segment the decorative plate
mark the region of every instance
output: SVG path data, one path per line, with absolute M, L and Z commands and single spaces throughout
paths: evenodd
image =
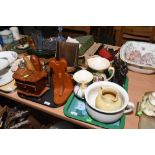
M 10 65 L 16 60 L 18 55 L 17 54 L 16 52 L 10 51 L 2 51 L 4 52 L 0 52 L 0 71 L 4 69 Z
M 17 87 L 15 83 L 15 80 L 14 80 L 9 83 L 3 86 L 0 86 L 0 90 L 7 93 L 14 92 L 12 91 L 16 90 Z
M 5 72 L 4 74 L 0 74 L 0 86 L 6 85 L 7 84 L 12 81 L 13 81 L 13 76 L 12 78 L 13 73 L 10 68 L 6 68 L 5 70 L 4 68 Z

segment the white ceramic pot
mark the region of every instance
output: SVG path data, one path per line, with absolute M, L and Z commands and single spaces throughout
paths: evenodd
M 77 72 L 73 75 L 73 79 L 77 82 L 77 85 L 75 85 L 74 90 L 74 94 L 80 98 L 84 99 L 85 93 L 86 87 L 87 89 L 87 84 L 91 82 L 93 79 L 93 74 L 86 70 L 81 70 Z
M 107 123 L 111 123 L 115 122 L 120 119 L 123 114 L 124 113 L 128 113 L 132 112 L 134 108 L 134 104 L 131 102 L 129 102 L 129 97 L 125 89 L 120 86 L 119 85 L 112 82 L 104 81 L 98 81 L 100 82 L 96 82 L 88 86 L 85 92 L 86 105 L 86 109 L 89 115 L 94 119 L 101 122 Z M 95 104 L 96 98 L 97 97 L 99 88 L 103 86 L 109 88 L 115 89 L 115 90 L 119 92 L 122 98 L 123 102 L 123 104 L 121 108 L 114 111 L 104 111 L 97 108 L 96 108 Z

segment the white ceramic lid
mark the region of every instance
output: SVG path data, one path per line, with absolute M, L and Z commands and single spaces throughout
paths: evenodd
M 2 30 L 4 31 L 0 31 L 0 35 L 7 35 L 11 34 L 11 31 L 9 30 Z
M 93 79 L 93 74 L 86 70 L 81 70 L 77 72 L 73 75 L 73 79 L 78 83 L 83 83 L 81 82 L 87 83 L 91 82 Z

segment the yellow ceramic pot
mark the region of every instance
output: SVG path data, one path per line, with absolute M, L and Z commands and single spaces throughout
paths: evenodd
M 121 108 L 123 104 L 122 98 L 121 97 L 117 91 L 111 88 L 107 88 L 101 87 L 99 90 L 99 92 L 96 98 L 96 105 L 95 103 L 96 108 L 97 108 L 104 111 L 113 111 L 117 110 Z

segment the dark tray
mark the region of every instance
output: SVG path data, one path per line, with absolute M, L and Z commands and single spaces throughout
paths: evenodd
M 125 124 L 125 115 L 124 113 L 122 117 L 121 118 L 121 119 L 114 123 L 108 124 L 110 123 L 105 123 L 99 122 L 91 118 L 88 114 L 85 107 L 85 100 L 82 100 L 78 98 L 73 94 L 75 93 L 72 93 L 64 107 L 63 111 L 66 116 L 80 121 L 94 125 L 104 128 L 111 129 L 120 129 L 124 128 Z M 127 77 L 123 87 L 126 89 L 127 92 L 128 88 L 128 79 Z
M 54 103 L 53 98 L 54 98 L 54 94 L 53 83 L 51 79 L 51 82 L 50 89 L 44 94 L 40 97 L 34 97 L 28 96 L 18 93 L 18 95 L 22 98 L 35 102 L 36 102 L 43 105 L 54 108 L 55 108 L 59 107 Z

